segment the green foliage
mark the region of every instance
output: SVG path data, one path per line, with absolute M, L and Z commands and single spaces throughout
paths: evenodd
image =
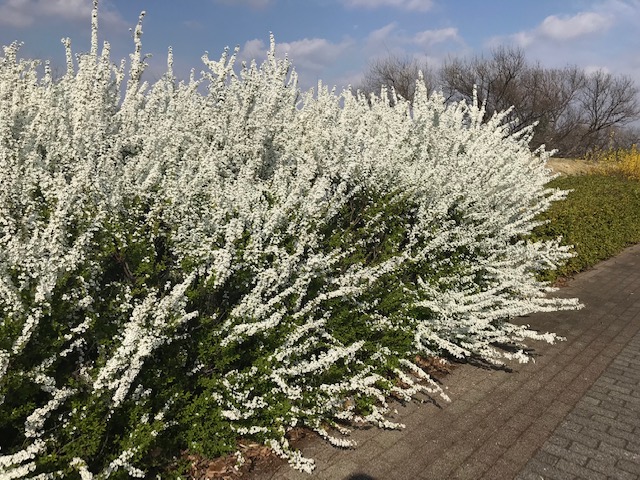
M 339 215 L 323 229 L 328 249 L 346 250 L 353 249 L 351 253 L 343 264 L 344 269 L 356 262 L 368 265 L 376 265 L 396 255 L 406 243 L 407 225 L 412 223 L 416 207 L 404 196 L 398 192 L 380 193 L 373 191 L 362 191 L 353 197 L 341 210 Z
M 540 217 L 549 222 L 535 229 L 532 236 L 536 240 L 563 237 L 563 243 L 573 245 L 576 253 L 575 257 L 555 271 L 544 272 L 543 279 L 552 281 L 560 277 L 573 275 L 617 254 L 627 246 L 640 242 L 640 182 L 632 179 L 598 174 L 559 177 L 550 182 L 549 187 L 572 190 L 564 201 L 557 202 Z

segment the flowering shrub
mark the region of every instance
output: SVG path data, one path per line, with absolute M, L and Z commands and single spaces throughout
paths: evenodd
M 235 451 L 237 436 L 251 437 L 268 445 L 299 469 L 312 470 L 313 462 L 290 448 L 284 434 L 295 425 L 308 426 L 338 446 L 350 446 L 346 428 L 359 422 L 397 428 L 385 416 L 389 396 L 408 399 L 419 393 L 447 396 L 413 360 L 418 355 L 500 362 L 506 358 L 528 361 L 523 349 L 500 349 L 504 343 L 521 347 L 526 339 L 556 339 L 510 323 L 509 318 L 538 311 L 578 308 L 576 300 L 547 298 L 550 286 L 535 279 L 537 270 L 551 268 L 571 255 L 556 241 L 535 242 L 523 240 L 536 224 L 535 217 L 565 193 L 547 188 L 546 152 L 529 152 L 530 129 L 510 137 L 500 114 L 484 122 L 481 105 L 446 105 L 441 95 L 428 96 L 421 81 L 413 104 L 345 92 L 337 94 L 320 85 L 317 92 L 300 92 L 288 61 L 276 58 L 273 39 L 266 63 L 234 66 L 235 54 L 224 53 L 218 62 L 203 56 L 207 71 L 182 83 L 174 78 L 170 51 L 167 74 L 152 86 L 142 81 L 141 20 L 134 33 L 135 49 L 128 68 L 112 66 L 107 42 L 99 53 L 95 1 L 91 52 L 74 57 L 66 39 L 67 73 L 55 82 L 47 65 L 39 76 L 37 62 L 17 60 L 18 44 L 6 46 L 0 64 L 0 471 L 1 478 L 121 478 L 179 474 L 181 451 L 211 457 Z

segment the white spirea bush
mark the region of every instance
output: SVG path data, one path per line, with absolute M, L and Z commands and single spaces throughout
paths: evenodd
M 128 66 L 111 64 L 108 42 L 98 49 L 96 1 L 91 52 L 74 56 L 66 39 L 67 73 L 55 80 L 46 64 L 18 59 L 18 43 L 5 47 L 0 67 L 0 478 L 118 478 L 180 474 L 179 452 L 211 457 L 234 451 L 237 436 L 250 436 L 268 445 L 299 469 L 312 470 L 313 462 L 290 448 L 285 433 L 294 426 L 308 426 L 337 446 L 349 446 L 348 427 L 363 422 L 396 429 L 386 416 L 389 397 L 406 400 L 420 394 L 447 396 L 418 364 L 427 356 L 476 360 L 497 364 L 508 358 L 526 362 L 525 339 L 554 340 L 556 336 L 509 323 L 510 318 L 535 312 L 577 308 L 578 301 L 548 297 L 551 287 L 535 279 L 538 271 L 555 267 L 571 254 L 557 242 L 533 242 L 527 238 L 540 214 L 565 193 L 547 189 L 546 151 L 530 152 L 531 129 L 510 136 L 500 113 L 487 120 L 480 104 L 446 104 L 442 95 L 428 96 L 421 80 L 413 104 L 386 95 L 368 98 L 348 90 L 338 94 L 319 84 L 317 91 L 301 92 L 287 60 L 276 59 L 273 38 L 266 63 L 235 66 L 235 54 L 224 53 L 218 62 L 202 57 L 208 70 L 184 83 L 175 80 L 169 51 L 167 74 L 152 86 L 142 81 L 141 20 L 134 32 L 135 49 Z

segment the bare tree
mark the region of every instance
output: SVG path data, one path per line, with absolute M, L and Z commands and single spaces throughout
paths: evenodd
M 410 57 L 399 58 L 391 56 L 371 62 L 367 71 L 361 91 L 379 94 L 382 86 L 393 87 L 398 95 L 412 102 L 419 70 L 423 72 L 429 91 L 439 83 L 447 101 L 472 100 L 475 89 L 479 101 L 484 103 L 488 114 L 511 109 L 507 118 L 511 131 L 517 131 L 526 126 L 536 123 L 532 148 L 544 144 L 549 148 L 559 149 L 561 155 L 570 156 L 581 155 L 594 148 L 605 148 L 615 142 L 626 145 L 635 133 L 624 129 L 630 123 L 640 118 L 639 89 L 629 77 L 612 75 L 601 71 L 588 74 L 578 67 L 550 68 L 528 62 L 522 48 L 498 47 L 488 57 L 478 56 L 468 59 L 452 57 L 447 60 L 438 72 Z
M 488 114 L 512 108 L 509 118 L 513 132 L 529 124 L 537 123 L 533 143 L 534 147 L 544 143 L 551 148 L 558 148 L 563 155 L 579 155 L 592 148 L 606 146 L 613 131 L 620 133 L 621 128 L 640 117 L 640 107 L 638 103 L 638 89 L 630 78 L 622 76 L 617 77 L 599 70 L 589 75 L 575 66 L 558 69 L 551 69 L 527 63 L 523 50 L 501 47 L 492 51 L 490 58 L 477 57 L 467 60 L 454 58 L 447 61 L 441 71 L 441 80 L 448 98 L 470 100 L 476 87 L 479 101 L 485 102 Z
M 488 114 L 512 109 L 507 117 L 513 132 L 537 122 L 539 127 L 534 138 L 535 147 L 544 142 L 544 133 L 555 123 L 553 119 L 560 116 L 557 109 L 565 105 L 575 92 L 567 80 L 570 76 L 559 70 L 547 70 L 538 65 L 530 65 L 527 61 L 523 50 L 517 48 L 499 47 L 491 52 L 490 57 L 478 56 L 471 59 L 450 58 L 445 63 L 440 72 L 441 81 L 446 97 L 452 101 L 461 99 L 472 101 L 474 88 L 479 102 L 484 103 Z
M 464 99 L 468 101 L 472 99 L 474 88 L 477 92 L 478 100 L 485 103 L 488 112 L 501 111 L 510 107 L 519 93 L 519 86 L 528 66 L 523 51 L 519 49 L 500 47 L 492 51 L 491 57 L 477 56 L 471 59 L 450 58 L 445 62 L 440 75 L 444 90 L 448 98 L 455 100 Z
M 585 86 L 579 99 L 579 103 L 582 116 L 582 125 L 584 129 L 582 139 L 585 143 L 603 144 L 611 134 L 614 128 L 624 126 L 637 119 L 640 114 L 640 106 L 638 102 L 638 88 L 634 83 L 632 79 L 626 76 L 614 76 L 601 70 L 599 70 L 587 76 Z
M 426 62 L 420 63 L 414 58 L 407 57 L 398 58 L 390 55 L 384 58 L 377 59 L 371 62 L 368 67 L 364 77 L 363 84 L 359 89 L 366 93 L 373 93 L 379 95 L 383 86 L 394 89 L 397 95 L 412 102 L 415 94 L 416 83 L 419 77 L 419 73 L 422 72 L 424 80 L 429 91 L 433 88 L 435 76 L 433 70 Z
M 523 125 L 537 122 L 533 143 L 533 147 L 544 143 L 553 148 L 564 148 L 571 138 L 580 119 L 579 110 L 576 106 L 575 102 L 584 86 L 584 73 L 576 67 L 566 67 L 562 69 L 546 69 L 537 64 L 530 72 L 521 89 L 521 100 L 517 103 L 516 110 L 521 116 Z

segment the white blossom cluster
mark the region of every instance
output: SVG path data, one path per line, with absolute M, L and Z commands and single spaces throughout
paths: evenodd
M 535 217 L 566 193 L 545 188 L 551 177 L 545 166 L 549 153 L 529 151 L 530 130 L 509 136 L 501 113 L 487 119 L 481 104 L 447 104 L 440 94 L 429 95 L 419 78 L 414 104 L 346 91 L 337 93 L 320 84 L 317 91 L 300 92 L 288 61 L 276 58 L 273 38 L 266 63 L 235 66 L 235 54 L 224 53 L 218 62 L 203 56 L 206 71 L 184 83 L 175 80 L 169 51 L 167 74 L 151 86 L 142 80 L 145 59 L 141 51 L 142 17 L 134 32 L 135 49 L 128 68 L 112 65 L 106 41 L 99 52 L 97 4 L 94 0 L 91 52 L 74 57 L 65 38 L 68 70 L 60 79 L 54 79 L 48 66 L 18 59 L 19 44 L 6 46 L 0 62 L 0 326 L 4 336 L 0 344 L 0 407 L 10 396 L 9 377 L 36 384 L 46 398 L 25 419 L 21 451 L 0 451 L 0 479 L 33 477 L 39 457 L 47 455 L 61 429 L 76 428 L 83 414 L 70 406 L 75 398 L 104 399 L 112 414 L 128 402 L 149 402 L 150 392 L 141 379 L 148 363 L 160 349 L 196 333 L 202 324 L 214 329 L 221 349 L 278 342 L 259 366 L 221 373 L 211 403 L 239 434 L 257 435 L 299 469 L 310 470 L 313 462 L 291 449 L 284 435 L 289 427 L 306 424 L 336 445 L 349 446 L 344 423 L 369 422 L 388 429 L 400 426 L 386 419 L 389 394 L 406 399 L 420 393 L 447 396 L 420 367 L 403 357 L 390 380 L 379 368 L 398 353 L 384 346 L 365 356 L 366 341 L 345 342 L 330 326 L 339 305 L 353 305 L 353 315 L 367 316 L 370 330 L 408 332 L 413 340 L 411 356 L 475 357 L 496 364 L 506 359 L 529 360 L 523 349 L 513 353 L 496 347 L 536 339 L 552 342 L 556 337 L 509 323 L 509 318 L 534 312 L 579 308 L 576 300 L 549 298 L 552 288 L 536 279 L 535 273 L 565 260 L 571 253 L 558 242 L 533 242 L 526 237 L 536 225 Z M 380 213 L 364 218 L 364 230 L 353 244 L 333 246 L 328 239 L 349 214 L 358 219 L 382 197 L 411 211 L 394 252 L 378 261 L 346 261 L 360 251 L 374 251 L 399 220 Z M 136 477 L 144 477 L 143 467 L 133 465 L 135 446 L 106 459 L 102 471 L 92 474 L 79 451 L 67 467 L 83 478 L 106 478 L 119 468 Z M 213 299 L 230 303 L 228 310 L 205 314 L 189 308 L 189 290 L 195 285 L 206 285 Z M 403 307 L 391 314 L 370 293 L 391 278 L 404 290 Z M 143 266 L 154 264 L 161 240 L 177 268 L 158 285 Z M 217 358 L 198 358 L 184 366 L 184 375 L 195 378 L 215 369 Z M 153 437 L 172 421 L 163 417 L 170 408 L 140 416 L 141 430 L 154 417 Z M 291 406 L 273 427 L 260 422 L 265 411 L 274 411 L 282 398 Z M 375 402 L 368 414 L 357 413 L 349 399 L 368 397 Z M 353 373 L 338 380 L 316 383 L 338 365 Z M 136 270 L 120 253 L 139 247 Z M 116 332 L 103 344 L 95 345 L 95 335 L 102 330 Z M 68 361 L 75 364 L 68 378 L 58 372 Z M 420 269 L 414 281 L 401 280 L 412 269 Z M 112 267 L 121 273 L 119 279 L 110 278 Z

